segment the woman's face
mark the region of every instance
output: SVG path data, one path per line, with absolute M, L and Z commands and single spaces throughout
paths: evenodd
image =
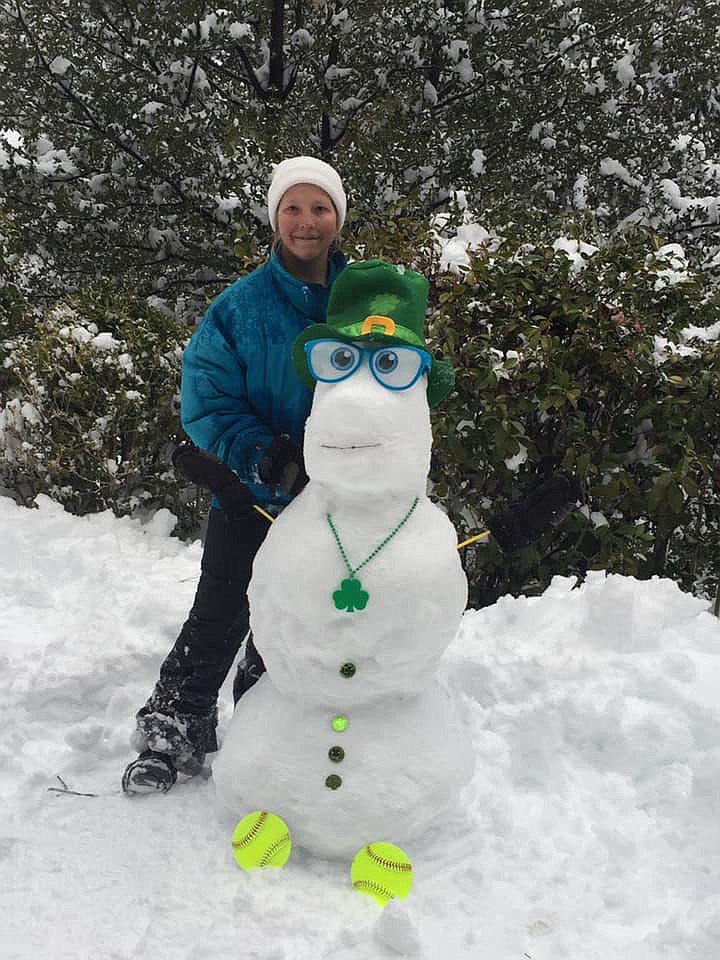
M 293 272 L 294 261 L 303 268 L 313 264 L 326 264 L 330 247 L 338 236 L 336 210 L 329 195 L 319 187 L 309 184 L 297 184 L 287 190 L 281 199 L 276 216 L 276 236 L 282 243 L 283 259 L 288 269 Z

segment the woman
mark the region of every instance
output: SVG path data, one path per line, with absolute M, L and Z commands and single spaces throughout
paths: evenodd
M 181 402 L 183 427 L 194 443 L 228 464 L 257 500 L 271 515 L 280 511 L 307 482 L 302 457 L 303 429 L 311 407 L 311 394 L 294 373 L 290 347 L 299 333 L 310 324 L 325 321 L 329 289 L 347 261 L 335 248 L 346 214 L 346 198 L 340 177 L 330 165 L 311 157 L 294 157 L 277 165 L 268 192 L 268 214 L 276 238 L 269 262 L 231 285 L 212 303 L 183 355 Z M 155 690 L 138 713 L 134 744 L 141 754 L 125 770 L 122 788 L 130 794 L 169 790 L 179 771 L 193 776 L 201 770 L 206 753 L 216 751 L 217 695 L 248 629 L 247 591 L 253 560 L 270 523 L 247 503 L 236 504 L 226 514 L 215 501 L 208 520 L 199 584 L 191 611 L 162 667 Z M 250 642 L 235 685 L 236 698 L 258 678 L 264 665 Z M 185 453 L 185 473 L 193 473 L 191 447 Z

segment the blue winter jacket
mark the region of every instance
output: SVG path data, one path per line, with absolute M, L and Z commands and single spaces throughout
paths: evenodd
M 260 503 L 281 506 L 291 499 L 279 488 L 273 490 L 259 480 L 258 466 L 265 450 L 274 437 L 284 432 L 300 447 L 313 395 L 300 381 L 292 365 L 291 348 L 296 337 L 308 324 L 325 322 L 330 286 L 346 264 L 345 256 L 336 252 L 330 259 L 328 285 L 304 282 L 291 275 L 273 252 L 268 263 L 233 283 L 212 303 L 187 346 L 183 356 L 181 390 L 181 415 L 183 427 L 194 443 L 224 460 L 250 488 Z

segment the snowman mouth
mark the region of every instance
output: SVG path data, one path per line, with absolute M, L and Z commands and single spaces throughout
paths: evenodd
M 347 450 L 351 450 L 373 448 L 382 446 L 382 443 L 372 443 L 368 444 L 340 445 L 320 444 L 321 447 L 326 449 Z

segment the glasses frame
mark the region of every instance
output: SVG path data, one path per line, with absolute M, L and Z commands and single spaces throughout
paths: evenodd
M 379 343 L 371 348 L 361 345 L 354 341 L 337 340 L 333 338 L 318 338 L 307 342 L 304 347 L 309 372 L 316 381 L 327 383 L 339 383 L 349 378 L 363 366 L 363 358 L 367 357 L 368 366 L 375 380 L 386 389 L 394 391 L 403 391 L 411 388 L 423 374 L 428 373 L 432 365 L 432 357 L 428 351 L 407 344 Z M 383 381 L 380 375 L 376 370 L 372 361 L 372 357 L 383 349 L 410 351 L 418 355 L 421 360 L 417 371 L 410 382 L 403 386 L 393 386 Z M 360 353 L 358 362 L 348 371 L 335 378 L 322 377 L 316 374 L 312 363 L 311 354 L 314 347 L 321 343 L 330 343 L 354 349 Z

